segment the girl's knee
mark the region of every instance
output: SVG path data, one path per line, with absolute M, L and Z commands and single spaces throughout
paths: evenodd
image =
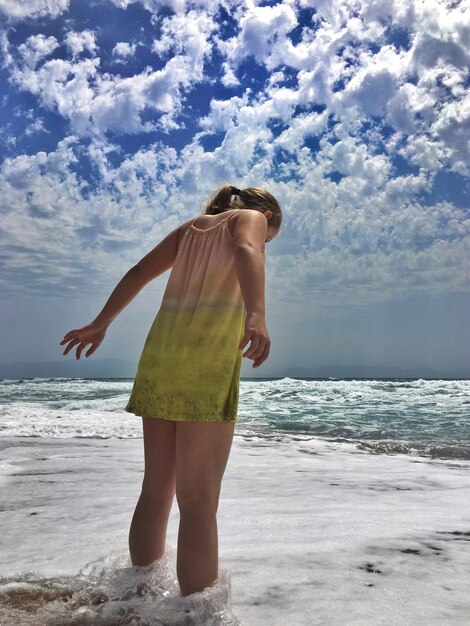
M 206 519 L 214 516 L 217 512 L 219 500 L 219 496 L 218 493 L 209 495 L 205 494 L 192 494 L 187 497 L 185 497 L 177 493 L 177 501 L 180 515 L 186 517 Z

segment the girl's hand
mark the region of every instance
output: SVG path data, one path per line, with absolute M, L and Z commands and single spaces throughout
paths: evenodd
M 82 351 L 90 342 L 92 345 L 84 355 L 87 357 L 94 353 L 104 339 L 106 332 L 106 328 L 91 323 L 79 329 L 73 329 L 66 334 L 60 343 L 61 346 L 65 343 L 70 342 L 62 354 L 65 355 L 77 344 L 79 344 L 76 353 L 76 358 L 79 359 Z
M 267 359 L 270 351 L 271 342 L 264 317 L 256 313 L 251 313 L 246 316 L 245 323 L 245 332 L 239 345 L 239 349 L 244 349 L 246 345 L 250 342 L 250 346 L 241 356 L 254 360 L 252 368 L 257 368 Z

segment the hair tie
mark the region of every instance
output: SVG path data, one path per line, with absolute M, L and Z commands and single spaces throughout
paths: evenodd
M 237 188 L 232 186 L 231 189 L 232 195 L 239 195 L 240 193 L 240 189 Z

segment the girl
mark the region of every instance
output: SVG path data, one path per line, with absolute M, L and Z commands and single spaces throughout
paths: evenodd
M 64 356 L 77 344 L 76 359 L 88 344 L 87 358 L 99 347 L 111 322 L 149 281 L 172 268 L 160 308 L 147 336 L 139 362 L 131 394 L 125 410 L 142 417 L 145 465 L 142 488 L 128 534 L 132 565 L 145 566 L 162 557 L 165 549 L 167 525 L 175 493 L 180 514 L 177 551 L 177 574 L 181 593 L 184 597 L 218 582 L 218 537 L 216 516 L 222 479 L 229 456 L 237 416 L 241 362 L 242 356 L 254 360 L 253 367 L 258 368 L 268 357 L 271 343 L 265 320 L 265 301 L 264 244 L 278 234 L 282 219 L 281 207 L 273 195 L 262 188 L 252 187 L 242 190 L 225 183 L 208 200 L 203 214 L 180 225 L 126 273 L 114 290 L 101 312 L 90 325 L 67 332 L 60 344 L 68 343 Z

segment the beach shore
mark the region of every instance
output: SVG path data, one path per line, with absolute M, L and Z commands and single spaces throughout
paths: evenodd
M 375 455 L 358 450 L 352 445 L 340 445 L 302 437 L 279 437 L 270 439 L 235 436 L 222 487 L 218 512 L 219 565 L 231 574 L 231 610 L 244 626 L 333 624 L 470 625 L 470 600 L 468 589 L 470 554 L 470 462 L 431 459 L 404 455 Z M 0 441 L 1 511 L 2 521 L 0 575 L 12 579 L 31 570 L 41 576 L 73 576 L 90 561 L 126 551 L 129 525 L 139 495 L 143 471 L 143 439 L 49 438 L 4 438 Z M 176 548 L 179 515 L 175 499 L 169 522 L 167 544 Z

